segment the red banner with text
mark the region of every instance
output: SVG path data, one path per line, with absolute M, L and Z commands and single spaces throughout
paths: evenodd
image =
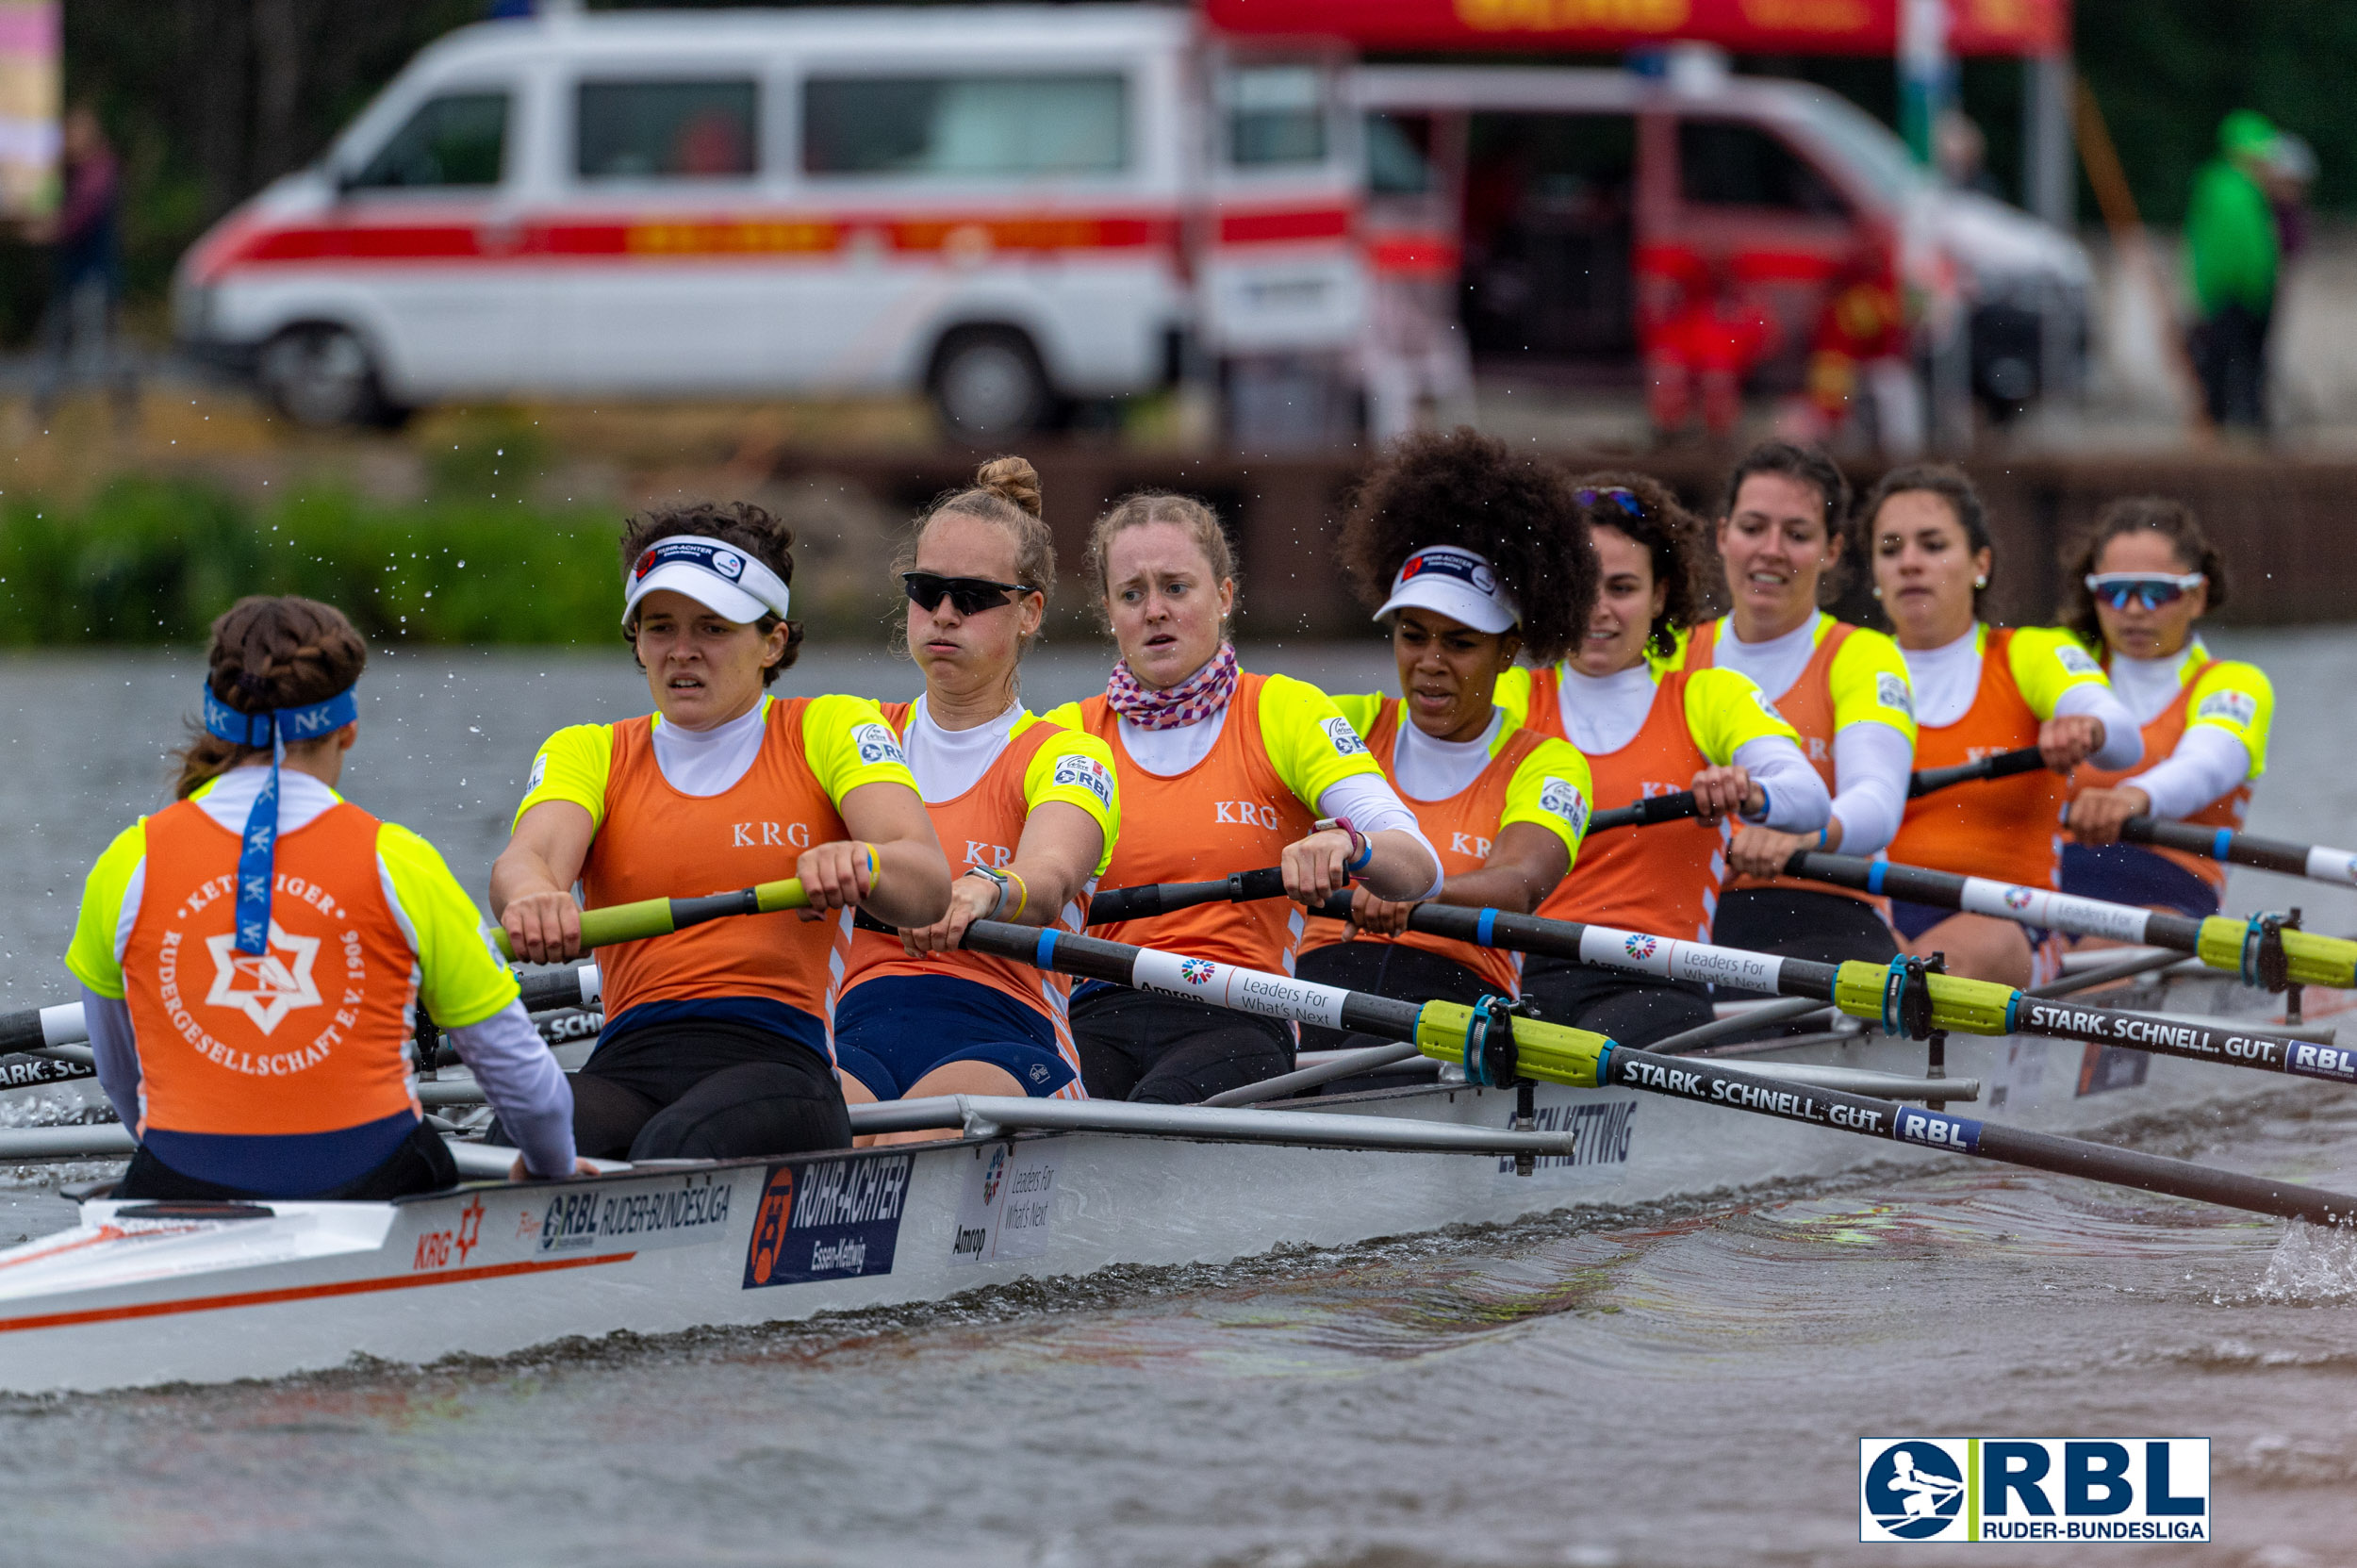
M 1741 53 L 1891 55 L 1896 50 L 1900 0 L 1205 0 L 1208 19 L 1222 33 L 1333 38 L 1372 48 L 1549 49 L 1601 52 L 1681 41 L 1707 41 Z M 2069 0 L 1950 0 L 1952 50 L 1965 56 L 2036 56 L 2069 49 Z

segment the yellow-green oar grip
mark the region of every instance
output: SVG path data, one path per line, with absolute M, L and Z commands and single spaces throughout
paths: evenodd
M 1518 1073 L 1523 1077 L 1576 1087 L 1598 1086 L 1602 1053 L 1613 1042 L 1606 1035 L 1516 1016 L 1511 1021 Z M 1435 1000 L 1425 1004 L 1419 1015 L 1415 1042 L 1423 1055 L 1462 1065 L 1466 1035 L 1475 1015 L 1471 1006 Z
M 737 891 L 690 899 L 656 899 L 583 911 L 581 917 L 582 949 L 588 949 L 666 934 L 683 928 L 720 917 L 777 912 L 807 906 L 808 900 L 799 880 L 785 879 Z M 496 929 L 493 939 L 501 954 L 513 962 L 515 955 L 506 932 Z
M 1864 961 L 1844 961 L 1837 969 L 1833 1001 L 1837 1009 L 1846 1015 L 1879 1022 L 1883 1016 L 1884 988 L 1888 973 L 1887 966 Z
M 2008 1032 L 2009 1012 L 2018 993 L 2006 985 L 1937 973 L 1927 978 L 1933 1007 L 1932 1025 L 1938 1030 L 1997 1036 Z M 1835 1005 L 1844 1015 L 1879 1023 L 1883 1020 L 1885 989 L 1890 975 L 1888 966 L 1862 961 L 1841 963 L 1836 976 Z
M 2289 978 L 2293 982 L 2346 989 L 2357 986 L 2357 942 L 2320 933 L 2287 929 L 2280 933 Z M 2205 966 L 2240 974 L 2244 947 L 2250 929 L 2249 921 L 2217 915 L 2202 919 L 2196 954 Z

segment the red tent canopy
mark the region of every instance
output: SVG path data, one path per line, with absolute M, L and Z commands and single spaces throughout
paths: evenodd
M 1334 38 L 1373 48 L 1607 51 L 1680 41 L 1706 41 L 1745 53 L 1894 55 L 1901 0 L 1204 0 L 1212 26 L 1227 33 Z M 2069 41 L 2069 0 L 1951 0 L 1951 49 L 1967 56 L 2037 56 L 2066 51 Z

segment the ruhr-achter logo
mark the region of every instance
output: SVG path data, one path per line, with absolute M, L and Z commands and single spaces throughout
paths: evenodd
M 258 955 L 234 951 L 234 933 L 208 937 L 206 945 L 216 967 L 206 1000 L 208 1005 L 239 1011 L 265 1035 L 271 1034 L 291 1011 L 319 1005 L 322 999 L 312 977 L 321 939 L 289 934 L 273 920 L 269 926 L 267 949 Z

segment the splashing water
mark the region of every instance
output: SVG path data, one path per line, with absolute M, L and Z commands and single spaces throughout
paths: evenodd
M 2357 1296 L 2357 1230 L 2346 1226 L 2318 1226 L 2296 1219 L 2289 1225 L 2254 1293 L 2260 1300 L 2301 1304 L 2346 1300 Z

